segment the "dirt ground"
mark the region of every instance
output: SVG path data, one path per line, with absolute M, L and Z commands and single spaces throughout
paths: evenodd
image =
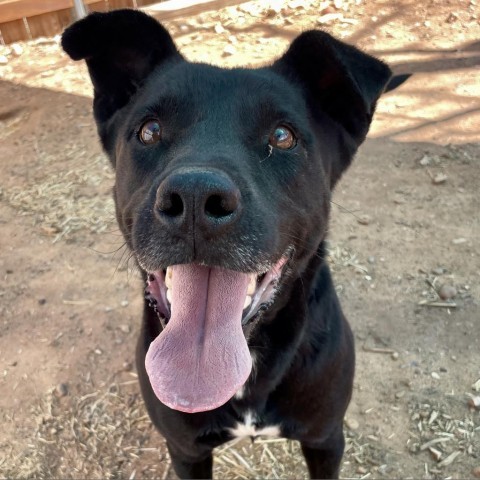
M 323 28 L 389 62 L 397 73 L 414 73 L 407 83 L 381 98 L 371 133 L 335 194 L 330 236 L 330 260 L 341 300 L 355 332 L 358 359 L 354 395 L 346 421 L 347 448 L 341 474 L 345 478 L 480 478 L 480 411 L 471 405 L 480 395 L 480 39 L 480 11 L 476 0 L 303 2 L 299 0 L 249 3 L 166 23 L 184 54 L 190 59 L 225 65 L 262 65 L 279 55 L 295 35 L 309 28 Z M 160 435 L 151 427 L 142 404 L 132 363 L 142 301 L 142 286 L 116 227 L 110 195 L 113 175 L 98 142 L 91 113 L 91 88 L 84 65 L 73 64 L 61 51 L 58 38 L 33 41 L 0 48 L 0 422 L 0 478 L 175 478 Z M 251 445 L 247 440 L 227 445 L 215 453 L 216 478 L 306 478 L 306 470 L 296 442 L 262 439 Z

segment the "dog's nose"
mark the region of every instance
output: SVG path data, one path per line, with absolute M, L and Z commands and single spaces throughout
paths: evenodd
M 157 190 L 155 208 L 157 216 L 165 226 L 183 231 L 198 230 L 207 235 L 218 234 L 228 227 L 235 223 L 239 216 L 241 208 L 241 195 L 239 189 L 226 173 L 215 170 L 193 169 L 181 169 L 172 173 L 161 182 Z

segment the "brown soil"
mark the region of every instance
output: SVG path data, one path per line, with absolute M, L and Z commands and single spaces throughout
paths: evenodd
M 351 478 L 464 478 L 480 474 L 480 412 L 468 406 L 472 396 L 480 396 L 480 216 L 480 143 L 480 29 L 477 1 L 366 1 L 304 2 L 251 2 L 166 24 L 187 58 L 225 65 L 260 65 L 279 55 L 294 36 L 307 28 L 324 28 L 388 61 L 396 72 L 414 73 L 407 83 L 382 98 L 369 138 L 336 191 L 330 238 L 330 259 L 344 308 L 356 333 L 358 359 L 354 396 L 346 420 L 347 448 L 341 476 Z M 111 198 L 112 172 L 98 143 L 91 113 L 91 89 L 85 67 L 68 61 L 55 38 L 23 43 L 14 48 L 0 47 L 8 62 L 0 68 L 0 153 L 2 160 L 0 175 L 0 391 L 0 469 L 6 477 L 174 478 L 163 442 L 146 418 L 132 365 L 142 299 L 140 282 L 115 224 Z M 305 478 L 306 469 L 295 442 L 261 440 L 252 446 L 247 441 L 227 446 L 216 453 L 215 475 L 219 478 Z M 442 291 L 454 296 L 444 301 L 436 294 L 443 284 L 455 288 Z

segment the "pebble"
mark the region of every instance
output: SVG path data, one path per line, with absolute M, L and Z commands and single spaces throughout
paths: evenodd
M 397 352 L 393 352 L 391 355 L 392 360 L 398 360 L 399 356 L 399 353 Z
M 130 326 L 125 324 L 119 326 L 120 330 L 124 333 L 128 333 L 126 334 L 130 333 Z
M 122 300 L 120 304 L 123 307 L 127 307 L 129 304 L 128 300 Z
M 375 256 L 369 256 L 367 259 L 368 263 L 373 264 L 374 264 L 376 260 Z
M 399 391 L 395 393 L 395 397 L 396 399 L 400 399 L 405 395 L 405 391 Z
M 347 418 L 345 421 L 346 426 L 351 430 L 357 430 L 359 427 L 359 422 L 355 419 L 351 418 Z
M 94 350 L 94 353 L 97 355 L 102 355 L 103 351 L 102 353 L 102 350 L 97 348 L 97 349 Z
M 233 55 L 236 53 L 236 49 L 231 45 L 226 45 L 223 51 L 222 55 L 224 56 L 228 56 Z
M 8 58 L 4 55 L 0 55 L 0 65 L 7 65 L 8 63 Z
M 64 397 L 68 395 L 68 385 L 65 383 L 61 383 L 59 384 L 58 384 L 55 390 L 55 393 L 60 397 Z
M 366 215 L 362 215 L 357 218 L 357 222 L 362 225 L 369 225 L 371 221 L 371 217 L 370 216 L 365 214 Z
M 472 475 L 477 478 L 480 478 L 480 466 L 476 467 L 472 470 Z
M 462 244 L 467 242 L 467 239 L 462 237 L 461 238 L 457 238 L 452 240 L 452 244 L 457 245 Z
M 23 47 L 18 44 L 12 44 L 11 47 L 12 53 L 16 56 L 18 56 L 22 55 L 23 51 Z
M 446 174 L 442 173 L 437 173 L 432 179 L 432 183 L 435 185 L 437 185 L 445 183 L 448 177 Z
M 443 300 L 448 300 L 453 298 L 457 295 L 457 291 L 456 288 L 450 285 L 444 284 L 439 288 L 438 293 L 439 297 Z
M 432 372 L 431 375 L 431 377 L 437 380 L 440 380 L 441 377 L 440 376 L 437 372 Z
M 447 271 L 443 268 L 441 267 L 437 267 L 439 268 L 432 269 L 432 273 L 435 275 L 441 275 L 445 273 Z
M 38 304 L 41 305 L 45 305 L 47 302 L 48 301 L 44 298 L 40 298 L 39 300 L 38 298 Z
M 428 155 L 424 155 L 420 161 L 419 162 L 421 166 L 426 166 L 430 165 L 431 161 L 431 159 Z

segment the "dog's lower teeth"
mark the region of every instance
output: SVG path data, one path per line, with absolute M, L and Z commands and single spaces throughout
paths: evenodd
M 248 308 L 251 304 L 252 302 L 252 297 L 249 295 L 247 295 L 245 299 L 244 305 L 243 308 L 244 309 Z
M 165 284 L 168 290 L 169 289 L 172 287 L 172 282 L 173 272 L 172 267 L 168 267 L 166 271 L 165 278 Z
M 254 294 L 257 286 L 257 280 L 255 275 L 252 275 L 250 279 L 250 281 L 248 285 L 247 294 L 248 295 L 250 296 Z
M 166 297 L 169 303 L 172 303 L 172 293 L 171 289 L 167 289 L 166 293 Z

